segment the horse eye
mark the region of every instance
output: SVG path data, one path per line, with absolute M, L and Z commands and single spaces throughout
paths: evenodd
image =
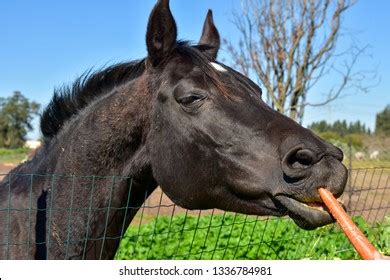
M 206 96 L 195 94 L 190 94 L 192 95 L 185 96 L 179 99 L 178 102 L 183 105 L 186 106 L 188 106 L 196 103 L 206 98 L 204 97 Z

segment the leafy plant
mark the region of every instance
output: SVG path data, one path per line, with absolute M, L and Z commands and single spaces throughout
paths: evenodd
M 220 215 L 211 215 L 198 217 L 181 215 L 173 217 L 163 216 L 139 227 L 130 226 L 121 242 L 120 247 L 116 255 L 116 259 L 360 259 L 339 228 L 335 225 L 329 225 L 313 231 L 306 231 L 299 229 L 290 219 L 264 219 L 238 214 L 226 214 Z M 386 218 L 381 224 L 371 225 L 365 222 L 363 218 L 357 217 L 355 221 L 365 234 L 382 253 L 390 254 L 390 217 Z

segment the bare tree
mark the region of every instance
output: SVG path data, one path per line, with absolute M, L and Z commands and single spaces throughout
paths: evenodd
M 354 67 L 358 59 L 364 52 L 367 47 L 359 48 L 354 45 L 349 49 L 340 53 L 336 53 L 336 44 L 340 35 L 340 30 L 343 14 L 356 2 L 344 0 L 241 0 L 241 13 L 234 13 L 234 23 L 240 33 L 240 40 L 238 45 L 224 39 L 228 53 L 233 57 L 233 62 L 245 75 L 254 76 L 262 83 L 266 90 L 268 103 L 278 111 L 290 116 L 294 120 L 301 122 L 304 114 L 305 106 L 319 106 L 324 105 L 338 98 L 343 91 L 352 86 L 356 87 L 361 90 L 367 90 L 361 85 L 364 78 L 363 72 L 354 72 Z M 316 103 L 308 103 L 307 94 L 318 94 L 318 92 L 311 93 L 310 89 L 330 71 L 334 71 L 340 74 L 340 82 L 332 85 L 323 101 Z

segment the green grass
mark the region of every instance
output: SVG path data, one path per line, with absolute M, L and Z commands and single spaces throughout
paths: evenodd
M 344 235 L 337 226 L 331 225 L 312 231 L 306 231 L 299 229 L 290 219 L 280 219 L 258 220 L 256 218 L 238 214 L 219 215 L 198 217 L 181 215 L 172 217 L 163 216 L 139 227 L 130 226 L 121 242 L 119 249 L 116 255 L 116 259 L 360 259 Z M 361 218 L 355 218 L 355 221 L 374 245 L 383 253 L 390 254 L 390 216 L 382 224 L 370 225 Z
M 0 164 L 17 164 L 21 162 L 27 155 L 29 151 L 29 149 L 25 148 L 12 149 L 0 148 Z

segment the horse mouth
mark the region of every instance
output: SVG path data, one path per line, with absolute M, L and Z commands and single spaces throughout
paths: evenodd
M 319 202 L 311 202 L 305 203 L 289 197 L 283 195 L 279 195 L 274 198 L 284 209 L 285 207 L 286 214 L 290 216 L 298 226 L 302 228 L 307 230 L 311 230 L 334 222 L 335 221 L 329 212 L 327 207 L 323 203 Z M 344 208 L 343 204 L 340 202 Z

